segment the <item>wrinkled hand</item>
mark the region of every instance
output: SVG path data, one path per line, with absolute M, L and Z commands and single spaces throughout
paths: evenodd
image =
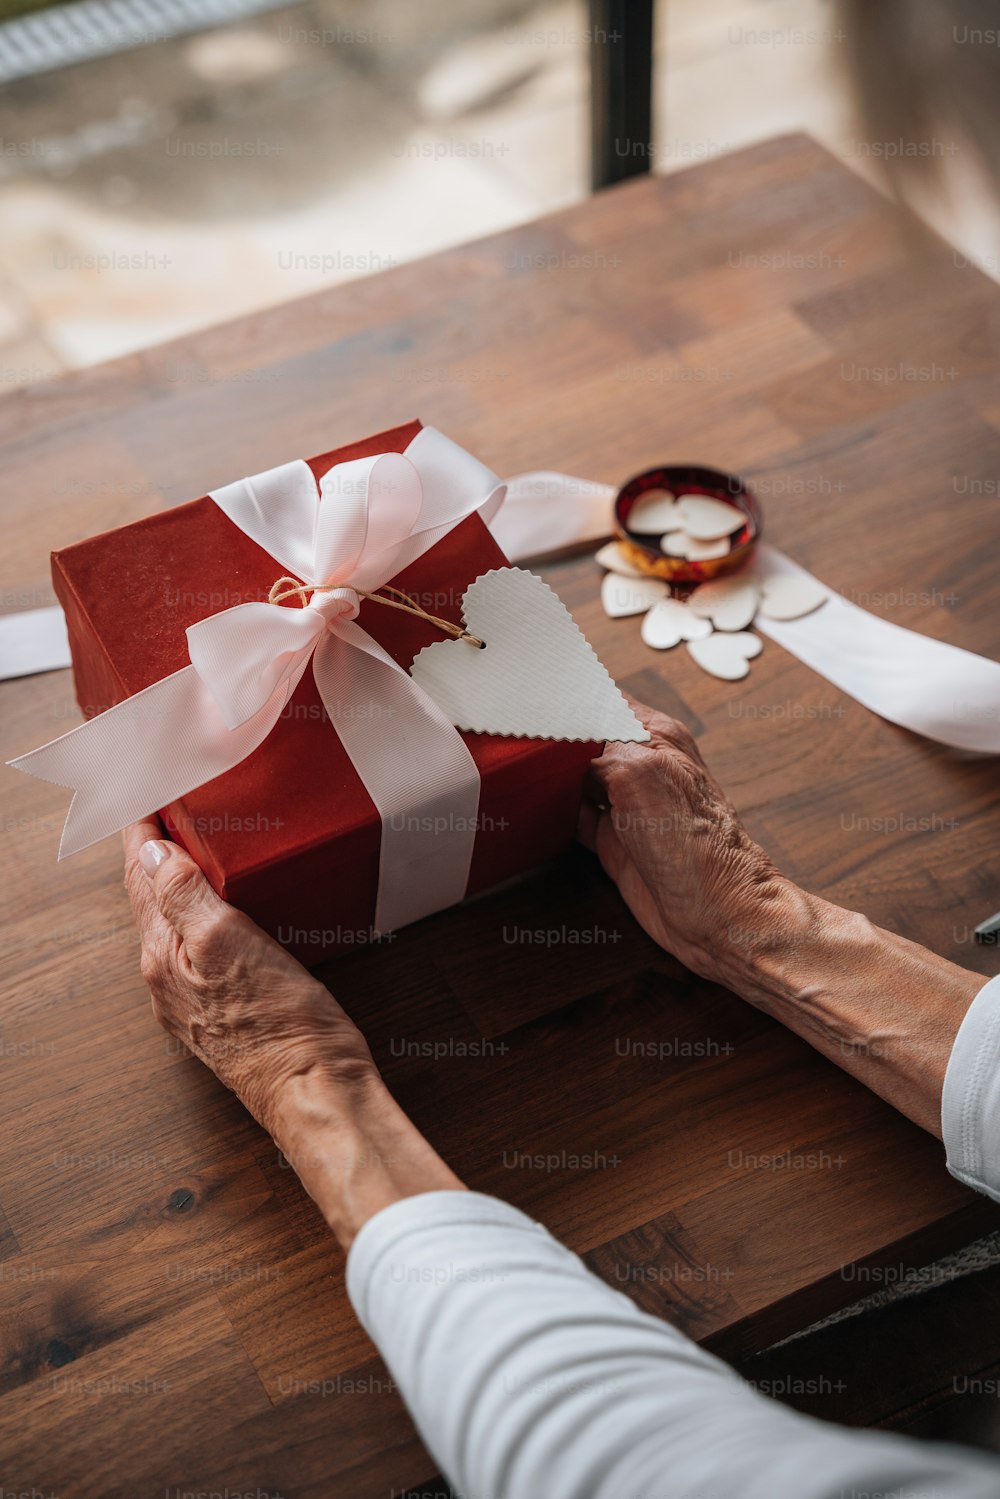
M 653 736 L 648 744 L 611 744 L 592 766 L 591 797 L 582 808 L 579 836 L 597 855 L 638 921 L 653 939 L 695 972 L 721 982 L 732 982 L 734 968 L 754 947 L 766 945 L 787 885 L 765 852 L 750 838 L 731 803 L 706 767 L 693 738 L 685 726 L 633 700 L 630 705 Z
M 167 1031 L 207 1064 L 270 1133 L 275 1134 L 275 1115 L 284 1087 L 308 1075 L 341 1088 L 362 1087 L 378 1074 L 361 1033 L 323 985 L 247 917 L 218 897 L 188 853 L 164 839 L 159 823 L 152 819 L 125 830 L 125 883 L 142 940 L 141 971 L 151 993 L 154 1014 Z

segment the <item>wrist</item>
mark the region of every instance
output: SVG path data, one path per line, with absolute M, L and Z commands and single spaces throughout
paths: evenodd
M 982 976 L 968 971 L 910 941 L 879 928 L 861 913 L 836 906 L 783 880 L 755 929 L 729 959 L 729 971 L 722 981 L 762 1011 L 779 1020 L 930 1132 L 940 1134 L 940 1107 L 945 1073 L 959 1026 L 983 983 Z
M 739 919 L 728 923 L 723 944 L 715 955 L 718 980 L 752 1004 L 765 1009 L 771 1000 L 780 997 L 790 998 L 798 990 L 800 973 L 808 974 L 818 948 L 827 940 L 833 912 L 846 917 L 855 913 L 843 912 L 805 891 L 778 873 L 756 889 Z
M 275 1101 L 273 1134 L 276 1142 L 346 1252 L 364 1223 L 393 1202 L 428 1191 L 461 1189 L 464 1185 L 445 1164 L 397 1104 L 375 1069 L 346 1086 L 333 1083 L 313 1069 L 287 1081 Z

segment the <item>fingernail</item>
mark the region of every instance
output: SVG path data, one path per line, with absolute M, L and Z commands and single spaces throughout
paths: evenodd
M 152 878 L 158 868 L 169 855 L 169 844 L 162 841 L 150 840 L 142 845 L 139 851 L 139 861 L 142 868 L 148 877 Z

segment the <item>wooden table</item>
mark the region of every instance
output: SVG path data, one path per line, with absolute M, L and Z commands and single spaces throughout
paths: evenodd
M 937 243 L 907 249 L 892 209 L 810 140 L 793 136 L 671 176 L 635 181 L 541 222 L 8 397 L 0 405 L 8 609 L 48 603 L 47 551 L 247 474 L 419 414 L 505 472 L 544 466 L 614 482 L 658 461 L 698 461 L 749 475 L 763 499 L 770 539 L 873 612 L 994 657 L 1000 656 L 995 500 L 1000 483 L 1000 290 Z M 141 980 L 115 839 L 57 867 L 54 855 L 67 798 L 59 790 L 9 772 L 2 779 L 6 858 L 0 1162 L 0 1290 L 3 1295 L 0 1484 L 75 1499 L 207 1489 L 369 1499 L 422 1482 L 436 1471 L 344 1296 L 341 1254 L 271 1144 L 211 1076 L 157 1030 Z M 329 969 L 329 983 L 366 1032 L 401 1102 L 466 1181 L 536 1214 L 607 1279 L 726 1355 L 744 1356 L 998 1222 L 996 1211 L 946 1176 L 941 1147 L 799 1041 L 723 991 L 697 981 L 645 939 L 583 851 L 520 887 L 417 925 L 383 951 L 356 954 Z M 685 655 L 648 652 L 634 620 L 607 622 L 597 601 L 598 569 L 587 554 L 544 569 L 621 684 L 689 723 L 754 833 L 796 880 L 988 975 L 997 956 L 972 944 L 969 927 L 1000 905 L 996 765 L 933 746 L 875 718 L 771 644 L 737 687 L 706 677 Z M 71 678 L 59 673 L 2 685 L 5 759 L 75 723 Z M 540 1169 L 523 1160 L 551 1154 L 568 1164 Z

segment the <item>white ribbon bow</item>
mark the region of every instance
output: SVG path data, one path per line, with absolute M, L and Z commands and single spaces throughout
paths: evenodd
M 210 496 L 239 528 L 314 592 L 306 608 L 290 609 L 263 602 L 238 605 L 190 626 L 186 634 L 191 664 L 17 761 L 15 767 L 75 790 L 60 843 L 60 859 L 170 803 L 244 760 L 272 731 L 310 662 L 323 705 L 382 820 L 379 891 L 374 926 L 382 933 L 461 900 L 466 890 L 479 804 L 480 774 L 459 732 L 409 675 L 356 623 L 361 591 L 374 592 L 438 542 L 454 526 L 477 510 L 488 525 L 503 500 L 504 488 L 492 472 L 433 428 L 424 428 L 402 454 L 387 453 L 335 465 L 318 486 L 306 462 L 296 461 L 213 492 Z

